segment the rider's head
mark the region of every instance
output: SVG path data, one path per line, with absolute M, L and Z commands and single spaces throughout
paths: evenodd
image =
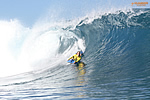
M 77 54 L 77 56 L 81 56 L 80 53 L 80 51 L 78 51 Z

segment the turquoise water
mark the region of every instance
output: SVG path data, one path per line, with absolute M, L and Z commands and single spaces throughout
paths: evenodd
M 150 9 L 134 9 L 133 11 L 129 11 L 125 12 L 120 10 L 115 13 L 111 13 L 105 14 L 95 18 L 89 23 L 86 22 L 92 19 L 88 17 L 84 19 L 79 21 L 76 25 L 72 25 L 65 27 L 55 26 L 49 27 L 45 30 L 41 31 L 36 34 L 26 35 L 30 38 L 22 38 L 22 42 L 19 41 L 20 47 L 17 52 L 21 52 L 22 49 L 26 51 L 29 50 L 29 61 L 33 64 L 32 70 L 22 73 L 18 73 L 14 75 L 5 76 L 0 79 L 0 99 L 36 99 L 34 100 L 43 99 L 69 99 L 73 100 L 80 99 L 110 100 L 115 99 L 121 100 L 122 99 L 141 99 L 143 100 L 150 99 L 150 44 Z M 84 56 L 81 60 L 87 65 L 80 69 L 75 65 L 67 64 L 66 59 L 79 50 L 84 50 Z M 20 55 L 23 53 L 14 53 L 16 54 Z M 45 52 L 46 50 L 46 54 L 40 52 Z M 34 38 L 34 41 L 30 41 Z M 22 43 L 27 41 L 27 43 Z M 36 55 L 39 53 L 38 57 Z M 23 65 L 19 67 L 23 67 Z M 38 52 L 36 51 L 41 50 Z

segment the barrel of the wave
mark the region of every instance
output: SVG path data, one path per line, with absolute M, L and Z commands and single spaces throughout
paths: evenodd
M 78 51 L 78 52 L 68 59 L 67 62 L 73 64 L 78 64 L 83 56 L 83 52 L 82 51 Z

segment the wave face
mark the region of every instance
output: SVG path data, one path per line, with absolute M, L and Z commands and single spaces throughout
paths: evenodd
M 77 25 L 70 24 L 66 27 L 64 27 L 57 25 L 50 26 L 49 24 L 45 26 L 41 27 L 37 26 L 31 30 L 32 29 L 28 29 L 27 34 L 18 40 L 17 41 L 20 45 L 17 50 L 17 53 L 13 53 L 19 60 L 18 62 L 26 61 L 25 65 L 28 61 L 28 65 L 30 70 L 26 70 L 27 72 L 21 70 L 21 74 L 18 72 L 14 72 L 15 75 L 4 75 L 10 77 L 2 77 L 0 80 L 0 88 L 1 92 L 0 99 L 74 99 L 72 98 L 81 99 L 140 99 L 146 99 L 150 98 L 150 84 L 149 86 L 150 78 L 150 14 L 150 10 L 140 10 L 135 9 L 134 11 L 118 11 L 115 13 L 111 13 L 100 15 L 95 18 L 88 17 L 84 19 L 79 21 Z M 84 69 L 80 69 L 74 65 L 69 65 L 66 63 L 66 59 L 79 50 L 84 50 L 84 56 L 82 60 L 86 65 Z M 65 22 L 60 22 L 64 24 L 72 23 L 74 21 L 69 21 Z M 22 65 L 23 70 L 27 66 Z M 17 66 L 12 68 L 18 68 Z

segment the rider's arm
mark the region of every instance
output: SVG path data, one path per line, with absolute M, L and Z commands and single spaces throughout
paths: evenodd
M 75 57 L 74 56 L 74 55 L 68 59 L 69 60 Z

